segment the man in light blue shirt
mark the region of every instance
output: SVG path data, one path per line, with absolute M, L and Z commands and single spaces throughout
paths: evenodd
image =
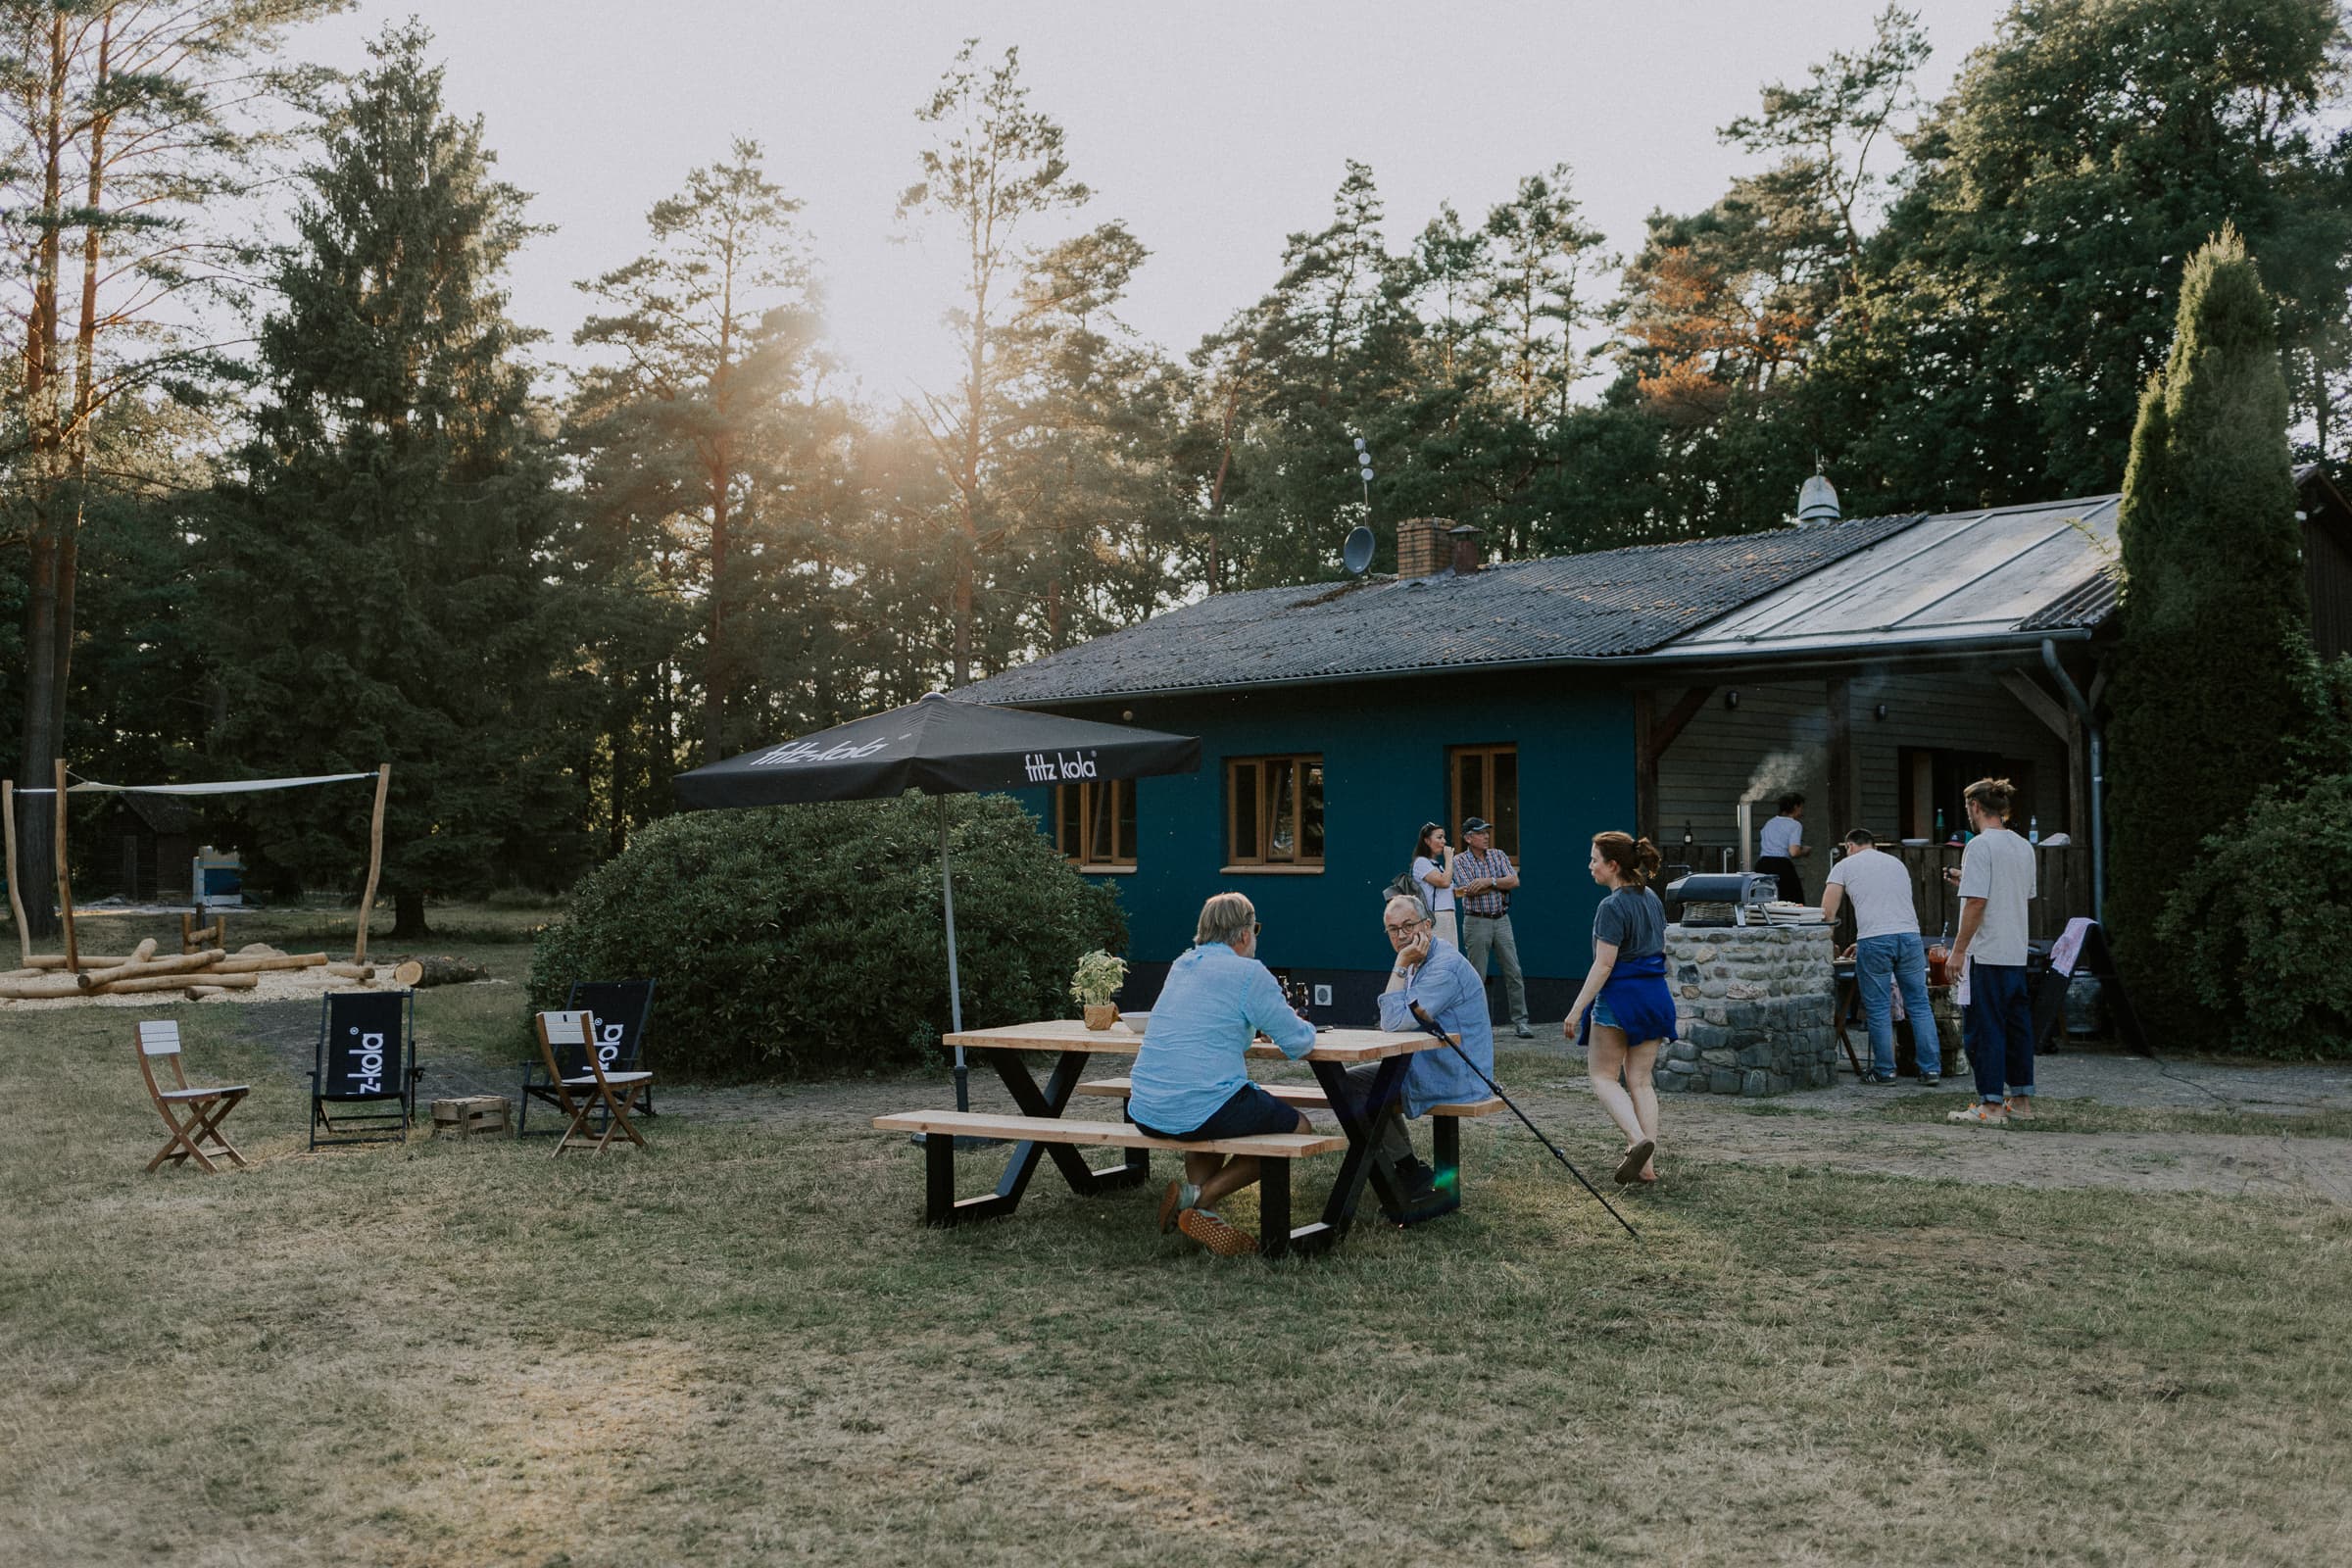
M 1197 925 L 1196 946 L 1175 960 L 1157 998 L 1133 1070 L 1126 1117 L 1145 1132 L 1179 1141 L 1207 1141 L 1257 1134 L 1312 1131 L 1308 1118 L 1274 1098 L 1248 1077 L 1245 1054 L 1261 1031 L 1291 1059 L 1302 1057 L 1315 1046 L 1315 1028 L 1290 1007 L 1278 983 L 1254 955 L 1259 927 L 1250 901 L 1238 893 L 1221 893 L 1206 901 Z M 1175 1227 L 1221 1256 L 1253 1252 L 1256 1241 L 1209 1206 L 1259 1179 L 1257 1157 L 1186 1153 L 1184 1178 L 1168 1185 L 1158 1213 L 1161 1231 Z
M 1415 1156 L 1405 1119 L 1423 1116 L 1432 1105 L 1483 1100 L 1489 1091 L 1478 1073 L 1494 1074 L 1493 1031 L 1483 977 L 1456 948 L 1434 940 L 1430 913 L 1417 898 L 1399 896 L 1387 902 L 1383 923 L 1396 958 L 1379 1002 L 1381 1029 L 1394 1032 L 1420 1032 L 1412 1008 L 1416 1002 L 1449 1034 L 1458 1035 L 1462 1051 L 1478 1068 L 1477 1072 L 1450 1049 L 1428 1050 L 1414 1054 L 1402 1082 L 1401 1100 L 1374 1109 L 1375 1154 L 1389 1170 L 1399 1200 L 1411 1207 L 1435 1196 L 1433 1169 Z M 1347 1070 L 1361 1099 L 1367 1096 L 1379 1063 L 1365 1063 Z

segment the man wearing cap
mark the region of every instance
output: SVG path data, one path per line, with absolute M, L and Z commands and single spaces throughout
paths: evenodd
M 1491 824 L 1475 815 L 1463 822 L 1464 849 L 1455 855 L 1453 884 L 1462 913 L 1462 955 L 1484 982 L 1490 949 L 1494 954 L 1503 978 L 1508 1008 L 1517 1038 L 1533 1039 L 1523 977 L 1509 915 L 1510 895 L 1519 885 L 1520 877 L 1505 854 L 1493 848 Z

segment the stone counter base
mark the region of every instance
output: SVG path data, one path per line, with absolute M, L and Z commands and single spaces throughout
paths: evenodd
M 1658 1091 L 1731 1094 L 1757 1097 L 1829 1086 L 1835 1079 L 1837 1049 L 1833 1027 L 1834 979 L 1831 930 L 1828 926 L 1699 928 L 1669 925 L 1666 935 L 1667 979 L 1676 1003 L 1681 1035 L 1662 1050 L 1652 1077 Z

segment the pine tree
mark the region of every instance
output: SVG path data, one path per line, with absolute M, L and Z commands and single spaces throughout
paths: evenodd
M 2234 827 L 2260 790 L 2292 777 L 2325 733 L 2286 437 L 2287 396 L 2279 366 L 2274 307 L 2238 235 L 2227 228 L 2193 257 L 2185 270 L 2171 355 L 2142 395 L 2119 521 L 2125 588 L 2111 721 L 2109 914 L 2128 978 L 2143 1010 L 2179 1025 L 2197 1019 L 2190 977 L 2154 932 L 2165 904 L 2205 835 Z
M 590 723 L 584 680 L 563 678 L 578 644 L 555 555 L 563 521 L 548 446 L 535 432 L 521 334 L 507 318 L 498 274 L 524 233 L 520 193 L 495 179 L 480 128 L 447 114 L 423 28 L 390 28 L 370 47 L 375 60 L 332 116 L 297 220 L 299 244 L 276 275 L 281 304 L 260 330 L 260 363 L 267 389 L 239 484 L 224 488 L 209 547 L 209 641 L 227 702 L 210 739 L 217 766 L 259 774 L 319 772 L 393 763 L 384 876 L 403 936 L 423 932 L 424 896 L 473 893 L 503 877 L 549 883 L 577 867 Z M 350 880 L 363 857 L 364 804 L 318 795 L 268 797 L 249 818 L 246 841 L 278 872 L 303 880 Z

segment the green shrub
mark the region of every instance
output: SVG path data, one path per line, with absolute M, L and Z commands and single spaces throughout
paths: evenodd
M 2185 959 L 2201 1002 L 2221 1014 L 2228 1046 L 2246 1054 L 2287 1057 L 2352 1057 L 2352 774 L 2322 778 L 2297 797 L 2266 792 L 2234 827 L 2209 836 L 2166 906 L 2157 936 Z
M 939 802 L 911 794 L 898 801 L 701 811 L 668 818 L 642 831 L 623 854 L 581 880 L 566 917 L 540 938 L 530 983 L 535 1005 L 560 1006 L 572 981 L 652 976 L 657 982 L 652 1057 L 662 1070 L 719 1077 L 769 1074 L 804 1077 L 938 1064 L 934 1040 L 950 1019 L 939 868 Z M 1014 802 L 1004 797 L 951 797 L 949 810 L 965 1026 L 980 1027 L 1068 1014 L 1066 987 L 1079 955 L 1091 948 L 1124 949 L 1127 931 L 1114 895 L 1072 871 Z

